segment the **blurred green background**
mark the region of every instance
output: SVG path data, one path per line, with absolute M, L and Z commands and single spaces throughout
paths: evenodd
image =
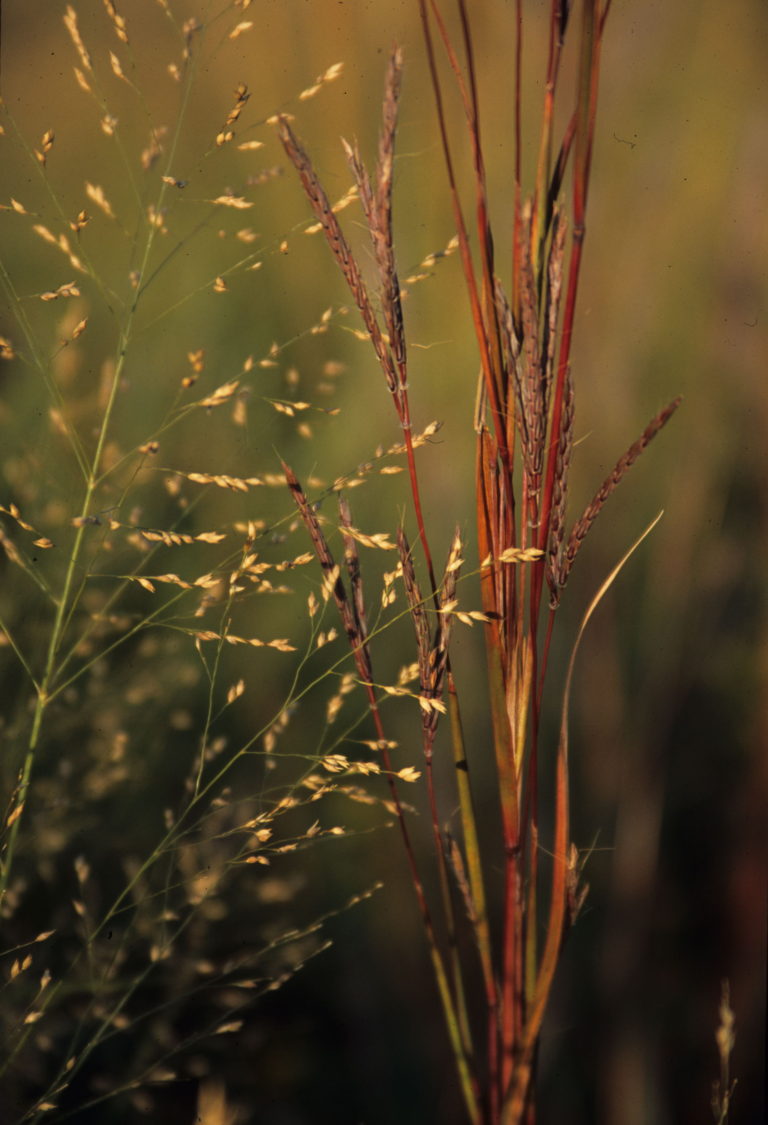
M 564 598 L 551 678 L 553 707 L 580 615 L 602 578 L 661 506 L 666 515 L 602 606 L 586 638 L 578 669 L 573 715 L 575 840 L 587 852 L 590 895 L 560 968 L 540 1056 L 540 1120 L 629 1125 L 705 1122 L 718 1065 L 714 1038 L 721 979 L 729 978 L 736 1022 L 734 1123 L 764 1120 L 767 797 L 766 474 L 768 323 L 768 112 L 765 83 L 768 12 L 759 0 L 654 4 L 615 0 L 606 32 L 583 278 L 575 339 L 576 432 L 571 519 L 653 414 L 680 392 L 683 407 L 601 513 Z M 129 350 L 115 440 L 124 451 L 149 438 L 189 370 L 188 351 L 205 348 L 205 393 L 238 375 L 247 356 L 275 359 L 243 381 L 242 416 L 231 425 L 197 418 L 161 447 L 160 463 L 191 471 L 261 476 L 279 471 L 278 453 L 303 477 L 333 482 L 400 437 L 385 386 L 354 315 L 334 315 L 323 335 L 308 331 L 349 299 L 321 236 L 304 236 L 309 209 L 267 119 L 277 111 L 291 112 L 332 200 L 351 185 L 338 137 L 355 138 L 373 160 L 388 47 L 403 44 L 406 68 L 395 178 L 395 237 L 403 278 L 454 234 L 415 1 L 260 0 L 248 7 L 174 2 L 165 5 L 123 0 L 130 45 L 121 45 L 101 4 L 78 4 L 80 25 L 126 154 L 126 165 L 71 71 L 77 60 L 58 1 L 5 0 L 2 10 L 2 96 L 20 134 L 31 147 L 55 129 L 46 175 L 67 219 L 84 207 L 94 216 L 80 236 L 107 289 L 127 294 L 137 212 L 128 166 L 144 203 L 157 196 L 163 159 L 145 173 L 139 161 L 153 127 L 166 126 L 165 153 L 179 115 L 180 88 L 166 68 L 179 60 L 178 25 L 195 16 L 203 26 L 191 39 L 196 71 L 171 174 L 187 186 L 166 191 L 166 227 Z M 300 925 L 382 878 L 386 888 L 329 927 L 334 946 L 250 1012 L 243 1029 L 215 1065 L 242 1120 L 266 1125 L 455 1123 L 464 1119 L 396 831 L 367 829 L 382 818 L 339 805 L 338 817 L 362 833 L 300 853 L 286 915 Z M 416 428 L 441 420 L 439 437 L 421 452 L 430 532 L 438 555 L 446 553 L 454 524 L 473 540 L 473 410 L 478 362 L 457 257 L 440 260 L 406 300 Z M 98 288 L 83 277 L 78 301 L 42 303 L 32 295 L 74 279 L 70 262 L 31 230 L 33 221 L 64 229 L 44 184 L 6 117 L 0 168 L 0 204 L 16 198 L 30 214 L 2 212 L 2 258 L 45 353 L 85 315 L 88 331 L 51 361 L 53 375 L 85 435 L 97 421 L 105 361 L 115 348 L 115 320 Z M 76 475 L 51 430 L 45 389 L 13 361 L 0 372 L 5 506 L 11 498 L 61 534 L 78 502 Z M 512 191 L 513 4 L 489 1 L 471 6 L 499 272 L 507 280 Z M 141 777 L 174 791 L 169 747 L 184 758 L 186 722 L 199 723 L 200 686 L 183 654 L 135 647 L 106 673 L 116 712 L 126 685 L 146 679 Z M 292 508 L 281 490 L 262 489 L 247 498 L 207 494 L 194 513 L 200 529 L 246 517 L 278 529 L 262 549 L 271 562 L 307 548 L 300 531 L 282 546 Z M 291 665 L 255 656 L 248 666 L 249 692 L 229 735 L 242 740 L 280 706 Z M 546 5 L 525 5 L 525 189 L 530 188 L 546 32 Z M 476 631 L 457 634 L 455 662 L 477 762 L 484 755 L 483 640 Z M 408 500 L 403 477 L 375 477 L 351 495 L 356 524 L 368 531 L 393 531 Z M 98 817 L 76 824 L 77 804 L 60 814 L 61 867 L 83 849 L 130 847 Z M 309 577 L 299 598 L 258 603 L 245 635 L 301 636 Z M 16 774 L 25 715 L 13 656 L 3 649 L 7 786 Z M 192 1075 L 156 1092 L 143 1108 L 150 1121 L 193 1121 L 197 1085 Z M 62 708 L 62 731 L 73 765 L 97 714 L 82 698 Z M 177 511 L 147 473 L 132 486 L 145 523 L 160 527 Z M 314 746 L 323 703 L 309 700 L 278 744 L 289 753 Z M 8 562 L 4 596 L 33 638 L 40 607 Z M 384 639 L 379 678 L 389 683 L 410 655 L 407 630 Z M 102 808 L 129 833 L 147 797 L 138 780 L 127 797 Z M 214 145 L 240 82 L 251 94 L 229 146 Z M 269 398 L 308 401 L 339 413 L 277 414 Z M 106 1104 L 81 1121 L 133 1121 L 140 1108 Z M 418 743 L 406 722 L 397 718 L 403 764 L 418 763 Z M 101 185 L 119 221 L 109 221 L 84 194 L 84 182 Z M 296 96 L 337 61 L 344 72 L 307 101 Z M 211 281 L 252 252 L 263 266 L 226 273 L 228 292 L 212 293 Z M 247 212 L 209 205 L 228 190 L 254 204 Z M 449 97 L 456 151 L 467 156 L 459 106 Z M 341 216 L 368 261 L 357 209 Z M 374 601 L 383 557 L 365 555 Z M 54 737 L 41 763 L 41 778 L 56 778 Z M 19 343 L 13 312 L 5 306 L 0 333 Z M 184 712 L 171 737 L 153 715 Z M 108 51 L 118 54 L 128 83 L 110 70 Z M 249 899 L 240 924 L 259 926 Z M 47 929 L 40 899 L 29 914 Z M 250 139 L 264 147 L 240 152 L 234 145 Z M 561 91 L 570 98 L 570 58 Z M 228 38 L 240 19 L 253 25 Z

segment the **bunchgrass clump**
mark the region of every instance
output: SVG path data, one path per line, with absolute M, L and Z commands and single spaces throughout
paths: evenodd
M 603 33 L 610 3 L 582 4 L 577 90 L 569 122 L 558 149 L 553 134 L 559 67 L 570 22 L 568 6 L 552 3 L 539 159 L 532 193 L 524 198 L 520 135 L 522 6 L 517 7 L 515 188 L 511 279 L 505 284 L 497 270 L 485 170 L 477 80 L 468 6 L 460 0 L 458 43 L 454 42 L 437 0 L 420 0 L 420 10 L 460 255 L 480 357 L 481 372 L 475 413 L 477 553 L 482 609 L 460 609 L 456 586 L 467 548 L 457 530 L 442 573 L 435 568 L 413 445 L 407 346 L 392 230 L 394 149 L 402 71 L 402 53 L 395 47 L 387 70 L 376 169 L 370 174 L 356 145 L 343 142 L 370 238 L 378 285 L 376 304 L 309 155 L 285 115 L 278 120 L 281 139 L 362 319 L 389 391 L 407 451 L 415 545 L 398 529 L 400 572 L 415 630 L 422 745 L 438 894 L 430 904 L 406 817 L 397 804 L 398 817 L 469 1121 L 510 1124 L 532 1119 L 534 1101 L 532 1079 L 540 1031 L 563 941 L 585 898 L 578 851 L 569 836 L 568 700 L 576 650 L 588 618 L 636 545 L 601 584 L 583 618 L 562 693 L 559 745 L 551 750 L 541 744 L 540 731 L 550 640 L 561 595 L 585 537 L 611 492 L 677 408 L 677 399 L 658 413 L 624 454 L 566 535 L 567 492 L 573 443 L 574 395 L 570 353 L 582 256 Z M 483 622 L 486 638 L 489 709 L 501 828 L 494 853 L 480 850 L 472 785 L 474 762 L 465 742 L 459 688 L 451 670 L 450 646 L 451 619 Z M 340 613 L 382 746 L 386 746 L 357 555 L 347 547 L 347 587 L 301 484 L 287 465 L 285 474 Z M 476 227 L 473 245 L 465 218 L 438 61 L 438 45 L 442 46 L 463 107 L 472 165 Z M 447 828 L 433 771 L 437 731 L 443 714 L 450 728 L 459 825 Z M 552 869 L 543 870 L 539 823 L 542 800 L 554 811 L 554 840 L 547 843 Z M 541 755 L 555 760 L 554 790 L 542 794 L 539 783 Z M 566 257 L 565 179 L 572 164 L 571 253 Z M 502 901 L 500 925 L 492 927 L 488 896 Z M 429 587 L 422 594 L 413 560 L 422 558 Z M 481 1001 L 469 989 L 476 962 L 482 980 Z

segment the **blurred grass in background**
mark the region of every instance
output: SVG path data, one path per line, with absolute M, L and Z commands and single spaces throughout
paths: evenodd
M 768 793 L 765 434 L 768 430 L 768 236 L 765 78 L 768 14 L 759 0 L 648 5 L 615 0 L 606 34 L 592 190 L 574 358 L 577 442 L 572 512 L 577 512 L 646 420 L 677 392 L 686 398 L 675 422 L 606 507 L 564 599 L 564 645 L 595 586 L 661 505 L 667 514 L 602 606 L 581 655 L 574 712 L 575 836 L 585 850 L 591 893 L 561 966 L 541 1059 L 541 1121 L 663 1125 L 705 1121 L 718 1063 L 714 1040 L 721 978 L 730 978 L 736 1023 L 734 1123 L 762 1121 L 761 1068 L 764 1062 L 766 812 Z M 310 215 L 266 117 L 290 111 L 333 200 L 351 185 L 338 136 L 358 136 L 363 153 L 375 146 L 386 52 L 394 39 L 406 52 L 406 79 L 396 168 L 395 239 L 401 276 L 413 274 L 427 255 L 446 248 L 453 231 L 415 4 L 283 0 L 256 4 L 241 14 L 254 25 L 232 40 L 229 5 L 171 5 L 180 22 L 195 15 L 207 26 L 172 174 L 187 186 L 171 190 L 157 265 L 181 237 L 181 245 L 148 289 L 134 332 L 119 407 L 121 444 L 126 449 L 149 438 L 189 370 L 188 352 L 205 349 L 205 393 L 237 376 L 247 356 L 275 361 L 252 375 L 239 422 L 225 426 L 206 415 L 159 445 L 158 465 L 245 477 L 276 473 L 281 455 L 302 475 L 330 483 L 399 438 L 384 386 L 353 315 L 332 315 L 323 335 L 308 331 L 347 296 L 321 238 L 302 234 Z M 298 854 L 287 913 L 299 925 L 382 878 L 386 890 L 334 925 L 333 947 L 252 1011 L 235 1048 L 217 1058 L 218 1074 L 246 1120 L 272 1125 L 462 1121 L 404 862 L 392 831 L 366 831 L 382 818 L 342 806 L 338 818 L 364 834 Z M 65 5 L 42 0 L 7 0 L 2 9 L 2 96 L 23 137 L 34 147 L 48 128 L 56 131 L 46 173 L 68 218 L 85 206 L 94 217 L 81 236 L 107 288 L 125 292 L 132 247 L 130 182 L 93 106 L 73 79 L 74 51 L 61 22 Z M 131 739 L 144 747 L 131 767 L 157 779 L 152 817 L 139 779 L 101 807 L 102 820 L 77 823 L 78 803 L 52 814 L 54 841 L 42 841 L 34 920 L 47 931 L 46 900 L 83 849 L 140 850 L 174 792 L 169 757 L 186 755 L 184 731 L 198 729 L 204 702 L 195 665 L 180 651 L 143 641 L 105 671 L 113 705 L 66 704 L 39 768 L 44 782 L 63 754 L 83 787 L 97 770 L 98 717 L 121 711 L 125 684 L 138 693 Z M 444 426 L 421 454 L 430 531 L 446 552 L 454 523 L 473 535 L 473 410 L 478 362 L 456 258 L 446 257 L 412 288 L 405 310 L 412 353 L 411 403 L 418 428 L 437 418 Z M 132 49 L 124 53 L 100 4 L 81 4 L 77 14 L 139 184 L 161 173 L 140 169 L 152 125 L 175 126 L 180 90 L 166 69 L 179 52 L 162 5 L 124 2 Z M 26 496 L 53 526 L 74 514 L 76 480 L 29 374 L 10 363 L 0 372 L 5 500 Z M 490 184 L 500 231 L 512 223 L 512 6 L 485 3 L 473 13 Z M 54 360 L 53 371 L 86 429 L 99 416 L 98 390 L 115 335 L 102 298 L 83 281 L 81 298 L 49 305 L 29 298 L 23 305 L 49 352 L 86 315 L 89 329 Z M 280 489 L 261 489 L 246 500 L 207 492 L 193 513 L 199 530 L 248 517 L 275 529 L 264 555 L 276 562 L 307 548 L 299 532 L 282 546 L 292 505 Z M 19 294 L 38 294 L 73 279 L 65 258 L 31 231 L 29 217 L 2 214 L 3 257 Z M 254 653 L 253 683 L 230 724 L 233 743 L 260 727 L 286 696 L 291 665 Z M 5 123 L 0 202 L 18 199 L 38 222 L 54 223 L 50 200 Z M 351 495 L 356 525 L 372 531 L 393 530 L 406 500 L 400 477 L 372 477 Z M 261 599 L 248 618 L 254 636 L 302 636 L 309 578 L 300 595 Z M 483 739 L 482 638 L 457 635 L 455 661 L 478 746 Z M 26 720 L 22 681 L 12 654 L 4 649 L 5 785 L 20 767 L 14 738 Z M 278 743 L 287 753 L 312 753 L 324 703 L 308 699 Z M 192 1120 L 195 1083 L 182 1081 L 156 1096 L 150 1120 Z M 177 511 L 148 471 L 138 483 L 142 524 L 164 527 Z M 242 81 L 251 95 L 235 133 L 265 147 L 244 152 L 214 143 Z M 34 636 L 38 607 L 7 563 L 4 595 Z M 526 17 L 527 70 L 540 75 L 546 15 L 540 5 Z M 84 197 L 85 180 L 102 187 L 125 231 Z M 523 89 L 531 139 L 536 136 L 541 92 L 533 78 Z M 337 61 L 343 74 L 305 102 L 296 96 Z M 209 283 L 251 252 L 263 268 L 233 272 L 223 293 Z M 267 399 L 309 401 L 330 411 L 278 414 Z M 385 681 L 409 658 L 410 636 L 401 629 L 402 649 L 393 640 Z M 229 189 L 254 205 L 240 214 L 208 204 Z M 108 68 L 113 49 L 147 104 Z M 133 1120 L 106 1105 L 82 1121 Z M 403 722 L 402 764 L 419 763 Z M 239 674 L 240 649 L 227 655 L 230 680 Z M 13 318 L 5 307 L 0 334 L 14 338 Z M 370 589 L 382 564 L 371 554 Z

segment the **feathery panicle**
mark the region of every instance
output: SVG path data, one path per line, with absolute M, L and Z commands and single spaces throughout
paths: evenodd
M 360 312 L 391 392 L 396 392 L 397 379 L 391 355 L 384 341 L 368 292 L 353 254 L 307 153 L 294 134 L 286 117 L 282 114 L 278 120 L 278 131 L 285 150 L 298 172 L 307 197 L 318 220 L 322 225 L 327 241 L 346 280 L 353 298 Z
M 396 46 L 391 55 L 386 77 L 382 128 L 380 134 L 376 186 L 376 223 L 371 229 L 376 257 L 380 270 L 383 308 L 387 330 L 401 382 L 405 381 L 406 348 L 400 289 L 395 263 L 392 224 L 392 196 L 395 140 L 402 73 L 402 51 Z
M 649 444 L 665 425 L 677 409 L 682 399 L 678 396 L 654 417 L 638 439 L 629 447 L 600 487 L 580 518 L 573 527 L 563 553 L 558 575 L 558 585 L 562 588 L 565 584 L 579 550 L 589 530 L 606 500 L 619 484 L 626 473 Z
M 329 548 L 316 514 L 309 503 L 297 478 L 288 465 L 282 462 L 285 479 L 290 489 L 303 521 L 310 535 L 329 590 L 332 594 L 336 603 L 348 641 L 352 649 L 361 678 L 366 683 L 370 683 L 372 679 L 369 651 L 359 627 L 355 609 L 349 599 L 338 567 Z

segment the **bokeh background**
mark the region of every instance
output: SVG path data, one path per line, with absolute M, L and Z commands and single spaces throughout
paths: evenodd
M 678 393 L 683 406 L 604 509 L 568 585 L 552 667 L 553 708 L 580 615 L 604 575 L 660 507 L 665 517 L 605 600 L 581 649 L 573 708 L 575 840 L 586 854 L 590 894 L 560 968 L 540 1055 L 540 1120 L 610 1125 L 681 1125 L 709 1120 L 721 980 L 729 979 L 736 1022 L 734 1124 L 764 1121 L 766 898 L 768 775 L 765 434 L 768 429 L 768 110 L 765 81 L 768 12 L 760 0 L 637 3 L 615 0 L 606 32 L 585 260 L 575 340 L 576 428 L 572 517 L 652 416 Z M 386 53 L 394 40 L 405 48 L 406 69 L 396 170 L 395 243 L 403 277 L 448 243 L 453 231 L 416 3 L 407 0 L 263 0 L 250 6 L 123 1 L 131 47 L 119 43 L 105 9 L 94 1 L 77 5 L 81 27 L 144 202 L 156 196 L 161 165 L 141 170 L 151 127 L 167 125 L 166 154 L 179 112 L 179 87 L 166 68 L 179 58 L 178 25 L 195 16 L 203 26 L 191 39 L 197 70 L 172 169 L 187 186 L 169 191 L 156 281 L 147 291 L 130 349 L 116 443 L 128 450 L 149 436 L 189 367 L 188 351 L 205 348 L 207 390 L 237 376 L 247 355 L 274 360 L 250 378 L 240 417 L 227 427 L 194 420 L 163 449 L 164 462 L 195 471 L 249 476 L 277 473 L 279 453 L 305 478 L 330 483 L 399 439 L 387 392 L 353 316 L 334 313 L 322 335 L 309 330 L 348 298 L 321 237 L 304 236 L 308 206 L 266 119 L 278 111 L 291 112 L 333 200 L 351 185 L 338 137 L 355 137 L 373 158 Z M 357 832 L 284 861 L 282 910 L 300 926 L 381 879 L 385 889 L 328 926 L 333 944 L 280 990 L 257 1003 L 214 1068 L 241 1120 L 266 1125 L 457 1123 L 464 1119 L 398 838 L 377 813 L 339 805 L 338 815 Z M 68 261 L 31 231 L 32 221 L 62 221 L 15 130 L 33 147 L 48 128 L 57 133 L 46 174 L 66 218 L 85 207 L 96 216 L 81 236 L 107 287 L 126 292 L 137 204 L 117 148 L 71 71 L 77 61 L 58 0 L 5 0 L 2 7 L 2 96 L 15 124 L 3 121 L 0 203 L 19 200 L 30 215 L 2 212 L 2 261 L 46 350 L 85 314 L 89 331 L 51 364 L 85 434 L 99 414 L 98 392 L 116 332 L 102 294 L 83 280 L 80 301 L 54 311 L 30 296 L 73 279 Z M 439 436 L 420 454 L 433 542 L 443 554 L 457 523 L 473 541 L 473 411 L 478 363 L 457 258 L 447 255 L 412 286 L 406 307 L 416 425 L 441 420 Z M 192 660 L 160 645 L 105 668 L 112 709 L 141 681 L 141 777 L 158 779 L 156 796 L 118 788 L 80 822 L 77 801 L 61 812 L 57 840 L 40 842 L 27 917 L 43 930 L 51 893 L 82 849 L 117 855 L 132 850 L 139 809 L 163 809 L 176 782 L 168 757 L 184 757 L 203 706 Z M 76 506 L 77 474 L 56 449 L 43 388 L 13 361 L 2 369 L 3 477 L 8 497 L 25 496 L 49 527 Z M 513 4 L 471 5 L 499 268 L 506 278 L 512 198 Z M 39 766 L 55 792 L 62 745 L 84 785 L 98 762 L 93 710 L 82 697 L 65 706 Z M 144 1102 L 119 1101 L 75 1116 L 81 1121 L 194 1121 L 197 1085 L 193 1069 Z M 540 103 L 547 6 L 525 3 L 525 187 L 529 187 Z M 288 690 L 289 662 L 249 665 L 249 691 L 227 734 L 235 741 L 263 723 Z M 291 504 L 277 488 L 246 500 L 207 494 L 194 511 L 201 528 L 244 516 L 287 531 Z M 459 634 L 455 656 L 478 772 L 485 752 L 481 636 Z M 393 531 L 408 500 L 401 477 L 372 477 L 352 495 L 357 525 Z M 17 772 L 24 716 L 14 658 L 5 649 L 5 784 Z M 299 636 L 306 620 L 302 600 L 285 598 L 254 609 L 255 633 Z M 309 699 L 278 743 L 288 757 L 315 745 L 323 704 Z M 240 82 L 250 94 L 235 140 L 264 142 L 251 152 L 214 145 Z M 258 898 L 245 886 L 227 900 L 227 925 L 251 937 L 259 925 Z M 41 610 L 8 562 L 5 599 L 33 636 Z M 161 527 L 171 508 L 147 475 L 137 483 L 144 521 Z M 382 681 L 410 658 L 408 632 L 395 629 L 383 639 Z M 84 181 L 101 185 L 120 221 L 109 222 L 84 195 Z M 274 412 L 270 398 L 313 402 L 326 408 L 293 418 Z M 231 270 L 226 293 L 212 294 L 210 281 L 251 252 L 262 268 Z M 395 716 L 403 763 L 418 761 L 415 731 Z M 229 190 L 255 204 L 241 215 L 206 203 Z M 295 530 L 287 548 L 276 533 L 263 550 L 272 561 L 306 546 Z M 297 96 L 338 61 L 344 71 L 309 100 Z M 459 107 L 449 98 L 456 152 L 467 154 Z M 13 339 L 16 321 L 6 301 L 0 333 Z M 371 590 L 389 559 L 370 555 Z M 32 1067 L 21 1079 L 21 1101 L 41 1075 Z M 110 70 L 108 51 L 117 52 L 130 85 Z M 61 867 L 44 866 L 45 850 L 59 849 Z M 355 238 L 360 217 L 353 207 L 343 214 Z M 91 765 L 78 772 L 78 746 Z

